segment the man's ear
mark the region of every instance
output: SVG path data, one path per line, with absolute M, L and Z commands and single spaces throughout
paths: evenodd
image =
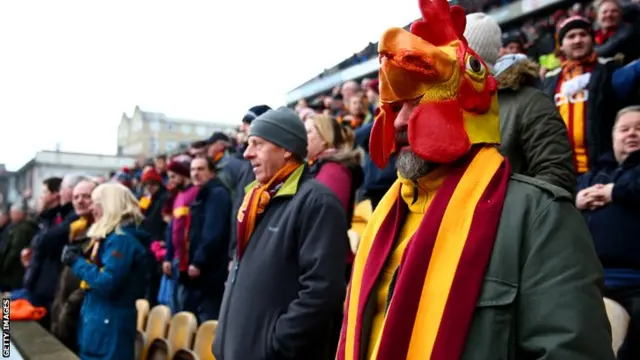
M 290 160 L 293 156 L 292 152 L 288 151 L 289 150 L 284 150 L 284 156 L 285 160 Z

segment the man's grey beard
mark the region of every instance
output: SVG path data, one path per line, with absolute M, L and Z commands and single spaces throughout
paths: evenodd
M 405 150 L 400 152 L 396 160 L 396 167 L 401 177 L 411 180 L 416 180 L 426 175 L 436 167 L 436 164 L 427 161 L 421 158 L 413 152 Z

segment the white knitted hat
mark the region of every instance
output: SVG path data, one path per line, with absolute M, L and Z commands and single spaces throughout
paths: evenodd
M 474 13 L 466 15 L 466 26 L 464 35 L 468 42 L 469 47 L 477 53 L 492 71 L 495 64 L 498 60 L 501 46 L 502 32 L 497 22 L 487 14 L 483 13 Z

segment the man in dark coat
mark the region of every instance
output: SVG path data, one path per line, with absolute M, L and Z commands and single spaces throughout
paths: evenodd
M 231 198 L 225 185 L 216 178 L 215 165 L 209 158 L 195 158 L 191 164 L 191 177 L 193 185 L 199 188 L 196 198 L 190 205 L 189 238 L 188 256 L 190 264 L 187 273 L 188 279 L 185 283 L 187 299 L 184 306 L 190 311 L 196 314 L 200 322 L 218 319 L 225 282 L 227 278 L 227 252 L 230 228 Z
M 26 217 L 27 209 L 24 208 L 22 203 L 18 202 L 12 206 L 10 214 L 11 224 L 0 247 L 0 285 L 0 289 L 10 291 L 22 288 L 22 282 L 25 272 L 25 268 L 21 261 L 21 254 L 22 250 L 28 248 L 32 238 L 36 234 L 38 227 L 36 222 Z
M 303 359 L 310 360 L 333 359 L 335 346 L 332 342 L 334 332 L 341 324 L 334 324 L 334 316 L 343 306 L 346 284 L 344 277 L 348 241 L 346 216 L 342 204 L 330 189 L 313 179 L 304 163 L 307 152 L 306 132 L 301 120 L 292 110 L 284 108 L 268 111 L 253 121 L 249 130 L 249 144 L 244 155 L 251 163 L 257 180 L 247 187 L 247 193 L 238 214 L 238 246 L 225 292 L 213 348 L 217 360 Z

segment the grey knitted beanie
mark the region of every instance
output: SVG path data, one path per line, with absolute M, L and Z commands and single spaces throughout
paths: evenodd
M 466 16 L 467 21 L 464 36 L 467 40 L 469 47 L 485 62 L 492 72 L 496 62 L 497 62 L 502 44 L 502 32 L 497 22 L 487 14 L 483 13 L 473 13 Z
M 270 110 L 259 116 L 251 122 L 248 133 L 249 137 L 254 136 L 258 136 L 293 153 L 301 159 L 305 159 L 307 152 L 307 138 L 305 126 L 299 116 L 292 110 L 286 107 L 281 107 L 275 110 Z

